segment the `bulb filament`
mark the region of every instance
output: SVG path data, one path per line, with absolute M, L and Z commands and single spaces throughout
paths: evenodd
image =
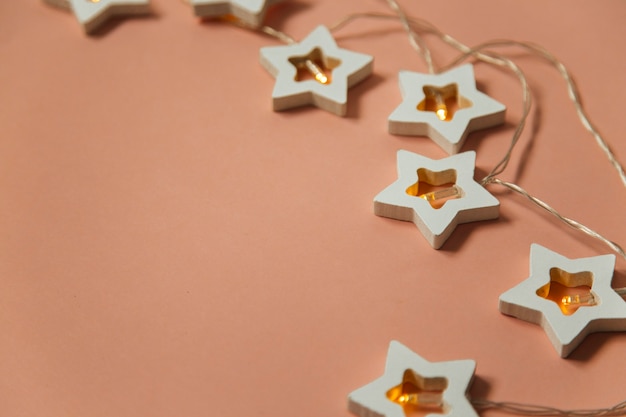
M 434 98 L 435 98 L 435 108 L 437 117 L 442 121 L 446 120 L 448 116 L 448 110 L 444 100 L 441 94 L 437 93 Z
M 324 84 L 329 84 L 329 78 L 317 64 L 310 59 L 305 59 L 304 64 L 309 71 L 319 83 Z
M 567 308 L 577 308 L 583 306 L 592 306 L 597 304 L 596 300 L 592 293 L 587 294 L 579 295 L 569 295 L 562 297 L 561 302 L 562 305 Z

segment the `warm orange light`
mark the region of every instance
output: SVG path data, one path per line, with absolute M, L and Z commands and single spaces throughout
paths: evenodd
M 582 307 L 592 307 L 601 303 L 601 299 L 591 291 L 593 284 L 593 273 L 589 271 L 569 272 L 558 267 L 554 267 L 549 269 L 550 281 L 535 291 L 538 296 L 554 302 L 559 308 L 564 315 L 569 316 L 574 314 Z
M 237 23 L 241 21 L 238 18 L 231 14 L 226 14 L 221 16 L 220 15 L 219 19 L 225 22 L 233 23 Z M 97 0 L 95 1 L 99 1 L 101 0 Z
M 445 121 L 447 119 L 448 115 L 448 109 L 445 103 L 445 100 L 441 93 L 437 93 L 434 95 L 435 105 L 435 112 L 437 116 L 441 121 Z
M 427 110 L 434 111 L 439 120 L 444 121 L 448 121 L 449 111 L 448 107 L 446 103 L 446 98 L 451 95 L 450 88 L 446 87 L 442 88 L 439 88 L 431 86 L 425 86 L 424 89 L 427 98 L 432 101 L 434 105 Z
M 328 84 L 329 82 L 329 78 L 317 64 L 310 59 L 306 59 L 308 60 L 305 60 L 304 64 L 309 71 L 319 83 L 324 84 Z
M 440 413 L 443 412 L 444 404 L 444 392 L 447 388 L 448 382 L 445 377 L 424 377 L 409 369 L 404 372 L 401 384 L 393 387 L 386 392 L 386 397 L 391 401 L 401 406 L 404 411 L 406 416 L 412 415 L 416 412 L 421 415 L 423 411 L 428 411 Z
M 341 65 L 341 61 L 330 56 L 325 55 L 320 47 L 316 47 L 305 55 L 288 57 L 288 61 L 297 69 L 294 75 L 294 81 L 298 82 L 303 81 L 307 82 L 313 80 L 323 85 L 328 85 L 332 83 L 332 73 L 334 69 Z

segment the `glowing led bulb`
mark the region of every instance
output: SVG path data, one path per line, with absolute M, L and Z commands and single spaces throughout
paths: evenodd
M 405 405 L 438 406 L 442 406 L 441 396 L 441 392 L 419 392 L 417 393 L 404 393 L 399 396 L 396 400 L 396 402 L 404 406 Z
M 311 59 L 307 59 L 304 63 L 306 67 L 318 82 L 322 84 L 327 84 L 329 83 L 329 79 L 328 77 L 318 65 L 314 63 Z
M 419 195 L 419 197 L 431 203 L 436 203 L 445 200 L 455 198 L 459 198 L 463 195 L 461 190 L 458 186 L 454 185 L 450 187 L 438 190 Z
M 435 98 L 435 111 L 437 116 L 440 120 L 445 121 L 447 118 L 448 114 L 448 110 L 444 100 L 441 94 L 436 94 L 434 98 Z
M 431 87 L 423 88 L 427 97 L 433 100 L 435 105 L 434 108 L 435 113 L 441 121 L 446 121 L 448 117 L 448 108 L 445 102 L 445 98 L 440 89 Z
M 592 306 L 597 304 L 595 297 L 590 292 L 589 294 L 577 295 L 569 295 L 562 297 L 561 302 L 564 307 L 569 308 L 575 308 L 583 306 Z

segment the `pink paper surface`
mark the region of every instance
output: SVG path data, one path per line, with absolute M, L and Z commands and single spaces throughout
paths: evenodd
M 258 65 L 260 47 L 280 44 L 278 40 L 223 24 L 198 21 L 184 2 L 153 0 L 153 16 L 113 21 L 94 37 L 86 37 L 71 14 L 35 1 L 0 1 L 0 416 L 154 416 L 348 416 L 346 394 L 382 375 L 388 343 L 395 338 L 430 361 L 474 359 L 478 365 L 470 397 L 572 408 L 607 407 L 625 399 L 626 333 L 591 334 L 567 360 L 558 357 L 542 328 L 498 313 L 498 296 L 528 276 L 530 244 L 538 243 L 571 258 L 609 253 L 607 247 L 561 224 L 520 197 L 495 186 L 488 187 L 501 201 L 501 219 L 459 226 L 441 250 L 433 250 L 413 224 L 377 217 L 372 212 L 372 198 L 396 178 L 396 153 L 400 148 L 438 159 L 447 155 L 428 138 L 388 135 L 385 120 L 401 99 L 397 78 L 398 70 L 427 71 L 396 21 L 358 20 L 335 34 L 339 46 L 375 56 L 373 76 L 350 90 L 348 115 L 344 119 L 312 107 L 277 113 L 271 111 L 272 77 Z M 626 160 L 624 102 L 626 98 L 626 2 L 612 1 L 553 0 L 549 2 L 483 0 L 403 3 L 410 15 L 423 17 L 470 46 L 495 38 L 533 41 L 555 53 L 569 68 L 580 87 L 586 109 L 621 160 Z M 621 244 L 626 244 L 626 190 L 593 139 L 581 126 L 558 73 L 538 57 L 513 48 L 504 49 L 526 72 L 536 107 L 502 180 L 515 182 L 564 213 Z M 477 178 L 482 178 L 503 156 L 522 111 L 520 82 L 507 71 L 479 63 L 474 66 L 479 89 L 507 105 L 506 125 L 470 134 L 463 150 L 477 151 Z M 314 1 L 291 1 L 272 9 L 267 22 L 300 40 L 319 24 L 329 25 L 348 14 L 363 11 L 389 12 L 385 2 L 372 0 Z M 425 36 L 438 66 L 449 62 L 457 53 L 432 36 Z M 613 286 L 626 286 L 626 261 L 618 258 Z

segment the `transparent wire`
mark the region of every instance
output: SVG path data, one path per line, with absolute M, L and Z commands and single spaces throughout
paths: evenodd
M 427 66 L 428 70 L 431 74 L 436 72 L 434 66 L 430 50 L 426 45 L 423 40 L 413 29 L 408 17 L 396 0 L 387 0 L 388 5 L 395 11 L 398 17 L 409 37 L 409 44 L 421 55 Z
M 521 187 L 515 184 L 504 181 L 497 178 L 491 178 L 489 182 L 501 185 L 525 197 L 535 205 L 551 214 L 564 223 L 574 229 L 582 232 L 589 236 L 594 238 L 602 242 L 612 250 L 617 253 L 626 260 L 626 254 L 620 245 L 608 239 L 586 226 L 574 220 L 564 216 L 545 202 L 531 195 Z
M 602 409 L 566 410 L 562 410 L 552 407 L 524 404 L 512 402 L 498 402 L 482 399 L 471 399 L 472 404 L 477 410 L 498 409 L 513 414 L 528 416 L 550 416 L 573 417 L 581 417 L 622 416 L 626 415 L 626 401 L 623 401 L 610 408 Z
M 584 109 L 578 88 L 574 80 L 565 65 L 560 61 L 551 53 L 543 47 L 534 43 L 509 40 L 496 40 L 487 42 L 473 48 L 476 50 L 483 50 L 487 48 L 513 46 L 520 47 L 536 54 L 546 60 L 555 67 L 567 85 L 568 95 L 575 107 L 578 116 L 583 126 L 593 137 L 598 145 L 605 154 L 610 163 L 617 172 L 623 185 L 626 186 L 626 174 L 622 166 L 606 141 L 595 126 L 590 120 L 588 115 Z M 459 58 L 449 65 L 455 65 L 464 59 Z

